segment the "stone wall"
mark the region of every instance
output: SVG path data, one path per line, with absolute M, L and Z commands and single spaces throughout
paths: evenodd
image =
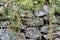
M 35 9 L 34 11 L 33 10 L 26 10 L 21 8 L 20 9 L 18 7 L 14 2 L 11 2 L 9 0 L 10 4 L 8 4 L 8 2 L 5 3 L 5 2 L 0 2 L 0 4 L 1 6 L 0 6 L 0 10 L 1 12 L 0 12 L 0 40 L 49 40 L 49 35 L 48 35 L 48 32 L 49 32 L 49 14 L 50 14 L 50 9 L 51 9 L 50 6 L 45 4 L 42 6 L 43 10 L 40 10 L 40 8 Z M 55 14 L 54 14 L 54 19 L 52 24 L 54 25 L 54 28 L 53 28 L 53 35 L 54 35 L 53 40 L 60 40 L 60 14 L 58 12 L 55 12 Z M 16 13 L 16 10 L 18 10 L 18 12 Z M 9 7 L 11 7 L 9 8 Z M 8 6 L 9 5 L 9 6 Z M 19 10 L 18 9 L 19 9 Z M 16 15 L 15 15 L 16 14 Z

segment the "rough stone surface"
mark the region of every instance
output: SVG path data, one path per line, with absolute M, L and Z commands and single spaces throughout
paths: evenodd
M 36 18 L 32 19 L 29 19 L 27 23 L 27 25 L 34 26 L 38 26 L 43 25 L 43 19 L 39 18 L 36 19 Z
M 0 1 L 0 40 L 40 40 L 41 39 L 41 40 L 48 40 L 49 38 L 48 37 L 49 37 L 48 32 L 49 32 L 49 15 L 51 10 L 50 10 L 51 9 L 50 6 L 48 4 L 46 5 L 46 4 L 42 5 L 42 9 L 40 7 L 39 8 L 37 7 L 35 10 L 30 9 L 28 10 L 28 9 L 23 9 L 23 8 L 20 8 L 19 3 L 15 3 L 15 2 L 13 2 L 13 0 L 10 0 L 8 2 L 4 2 L 2 1 L 2 2 Z M 52 31 L 53 31 L 53 34 L 54 36 L 53 36 L 53 40 L 60 40 L 60 14 L 59 13 L 55 13 L 54 16 L 53 15 L 54 19 L 53 19 L 53 23 L 52 23 L 54 26 Z M 60 8 L 59 8 L 60 6 L 58 5 L 57 6 L 55 5 L 56 10 L 55 11 L 59 11 L 60 10 Z M 38 1 L 34 1 L 33 4 L 36 5 L 40 3 Z M 17 17 L 17 14 L 19 14 L 19 17 Z M 13 27 L 15 27 L 15 28 L 10 27 L 13 25 Z M 57 7 L 59 10 L 57 10 Z M 38 5 L 39 7 L 40 5 Z M 13 24 L 11 25 L 11 23 Z M 20 26 L 19 24 L 21 24 Z M 30 4 L 29 4 L 30 7 Z M 15 19 L 18 19 L 18 20 Z M 17 21 L 20 21 L 20 22 Z M 17 12 L 17 11 L 19 11 Z M 16 15 L 15 14 L 16 13 Z M 17 24 L 15 25 L 15 24 Z M 4 0 L 5 1 L 5 0 Z M 6 1 L 7 1 L 7 0 Z M 17 0 L 16 0 L 17 1 Z M 58 6 L 59 6 L 59 7 Z M 55 16 L 55 17 L 54 17 Z M 17 22 L 17 23 L 16 22 Z M 20 23 L 21 22 L 21 23 Z M 18 25 L 18 26 L 17 25 Z
M 0 23 L 0 27 L 4 28 L 2 27 L 8 27 L 9 23 L 8 21 L 3 21 L 1 22 Z
M 3 40 L 20 40 L 19 36 L 15 33 L 13 33 L 13 31 L 8 30 L 10 29 L 0 29 L 1 33 L 0 34 L 0 39 Z
M 43 35 L 43 37 L 47 40 L 48 39 L 48 35 Z
M 10 40 L 10 38 L 9 31 L 7 31 L 4 29 L 1 34 L 1 40 Z
M 42 27 L 40 31 L 46 33 L 48 33 L 48 26 L 46 25 Z
M 20 29 L 24 29 L 25 30 L 27 26 L 22 24 L 21 25 Z
M 53 40 L 60 40 L 60 38 L 56 38 Z
M 42 11 L 37 11 L 36 9 L 35 15 L 38 16 L 42 16 L 46 15 L 46 12 Z
M 47 5 L 43 5 L 43 8 L 46 13 L 49 14 L 50 10 L 49 6 Z
M 34 27 L 29 27 L 31 28 L 27 28 L 26 31 L 26 36 L 32 38 L 36 38 L 42 35 L 38 32 L 40 31 L 38 30 Z

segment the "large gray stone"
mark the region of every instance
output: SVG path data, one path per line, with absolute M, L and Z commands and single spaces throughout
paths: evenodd
M 37 16 L 42 16 L 46 15 L 46 12 L 38 10 L 38 12 L 36 9 L 35 14 Z
M 26 36 L 30 38 L 36 38 L 41 37 L 40 31 L 36 28 L 34 27 L 30 27 L 26 29 Z
M 1 29 L 1 31 L 0 36 L 1 40 L 20 40 L 20 37 L 17 35 L 19 34 L 14 31 L 7 29 Z
M 46 25 L 42 26 L 42 27 L 40 31 L 46 33 L 48 33 L 48 27 L 49 26 Z
M 42 18 L 45 20 L 49 20 L 49 15 L 47 15 Z
M 9 33 L 11 32 L 4 30 L 6 29 L 2 30 L 1 36 L 1 40 L 10 40 L 10 36 Z
M 60 31 L 58 31 L 53 34 L 59 36 L 60 36 Z
M 43 35 L 43 37 L 47 40 L 48 40 L 48 35 Z
M 25 35 L 24 33 L 19 33 L 20 37 L 20 40 L 26 40 Z
M 38 26 L 43 25 L 43 19 L 39 18 L 34 18 L 36 19 L 29 19 L 27 24 L 31 26 Z
M 3 21 L 1 22 L 0 23 L 0 27 L 3 28 L 8 27 L 9 23 L 8 21 Z
M 35 11 L 35 15 L 38 16 L 43 16 L 49 14 L 50 10 L 49 6 L 47 5 L 43 5 L 43 10 L 36 9 Z
M 47 15 L 48 13 L 49 15 L 50 9 L 48 5 L 43 5 L 43 8 Z
M 60 40 L 60 38 L 56 38 L 53 40 Z

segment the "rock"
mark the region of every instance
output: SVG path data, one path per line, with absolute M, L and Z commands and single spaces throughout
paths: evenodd
M 23 20 L 22 23 L 27 25 L 30 26 L 39 26 L 44 24 L 43 21 L 43 19 L 41 18 L 31 18 L 25 19 L 27 18 L 23 19 L 21 20 Z
M 45 10 L 38 10 L 40 9 L 35 10 L 35 15 L 38 16 L 43 16 L 49 14 L 50 10 L 50 9 L 47 5 L 43 5 L 43 9 Z
M 8 31 L 4 29 L 1 34 L 1 40 L 10 40 L 10 38 L 9 31 Z
M 19 33 L 20 35 L 20 40 L 26 40 L 25 35 L 24 33 Z
M 48 20 L 49 19 L 49 15 L 47 15 L 43 17 L 44 20 Z
M 43 37 L 47 40 L 48 40 L 48 35 L 43 35 Z
M 40 31 L 44 33 L 48 33 L 48 27 L 49 26 L 45 25 L 43 26 L 42 26 Z
M 37 38 L 41 36 L 41 34 L 40 34 L 38 29 L 34 27 L 30 27 L 26 29 L 26 36 L 30 38 Z
M 26 39 L 29 40 L 37 40 L 35 39 Z
M 27 26 L 22 24 L 21 25 L 20 29 L 24 29 L 25 30 Z
M 2 33 L 3 29 L 0 29 L 0 36 Z
M 29 19 L 27 24 L 31 26 L 38 26 L 43 25 L 43 19 Z
M 24 33 L 20 33 L 20 37 L 23 38 L 25 38 L 25 34 Z
M 39 11 L 38 15 L 39 14 L 41 16 L 43 16 L 47 14 L 43 11 Z
M 60 38 L 56 38 L 53 40 L 60 40 Z
M 21 17 L 24 17 L 26 15 L 24 13 L 26 12 L 22 9 L 19 11 Z
M 0 34 L 1 40 L 20 40 L 20 38 L 16 32 L 14 31 L 12 31 L 8 29 L 2 29 L 1 33 Z
M 47 14 L 43 11 L 38 10 L 38 12 L 36 9 L 35 14 L 35 15 L 39 17 L 39 16 L 43 16 Z
M 21 17 L 33 17 L 33 14 L 31 10 L 26 10 L 20 9 L 20 11 L 19 12 Z
M 60 36 L 60 31 L 58 31 L 54 33 L 54 38 L 56 38 Z
M 59 36 L 60 36 L 60 31 L 58 31 L 53 34 Z
M 44 24 L 43 21 L 43 19 L 39 18 L 30 18 L 32 19 L 28 19 L 27 22 L 28 20 L 27 25 L 32 26 L 39 26 Z
M 3 28 L 8 27 L 9 23 L 8 21 L 3 21 L 1 22 L 0 23 L 0 27 Z
M 43 8 L 46 13 L 49 14 L 50 10 L 49 6 L 47 5 L 43 5 Z

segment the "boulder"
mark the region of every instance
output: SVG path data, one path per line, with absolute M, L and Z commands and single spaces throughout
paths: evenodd
M 41 37 L 40 31 L 35 27 L 30 27 L 26 29 L 26 36 L 30 38 L 35 38 L 33 39 L 40 37 Z

